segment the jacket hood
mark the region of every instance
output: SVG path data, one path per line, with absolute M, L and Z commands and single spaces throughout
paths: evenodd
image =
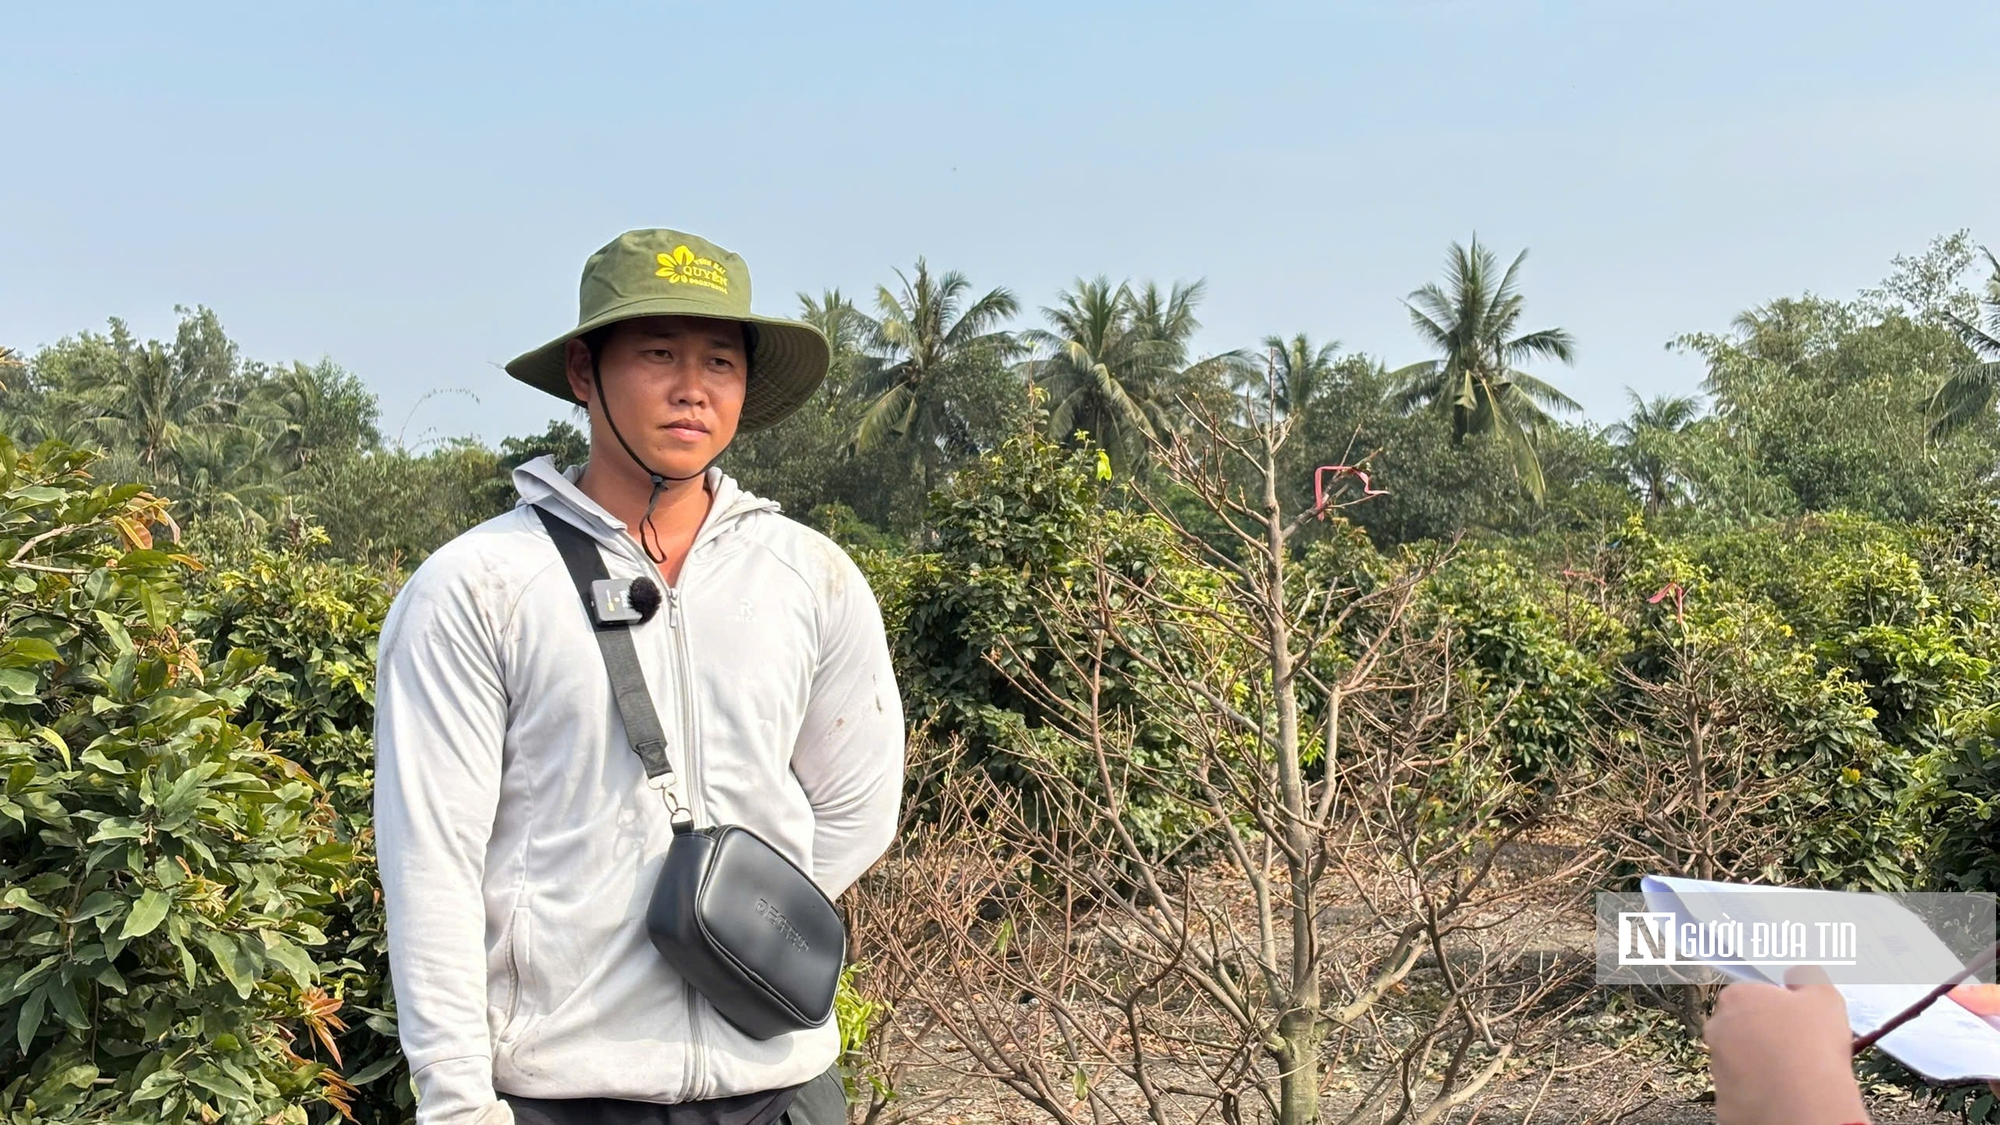
M 545 454 L 514 469 L 511 477 L 522 504 L 539 505 L 548 508 L 600 540 L 614 544 L 628 537 L 629 527 L 581 491 L 574 482 L 581 476 L 582 466 L 558 468 L 551 457 Z M 694 541 L 698 542 L 722 530 L 727 524 L 755 511 L 779 512 L 779 503 L 751 494 L 720 469 L 712 466 L 705 473 L 704 486 L 714 499 Z

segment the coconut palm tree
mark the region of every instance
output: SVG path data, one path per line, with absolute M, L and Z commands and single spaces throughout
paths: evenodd
M 206 429 L 231 425 L 238 404 L 229 396 L 236 363 L 234 348 L 223 336 L 220 354 L 193 317 L 183 320 L 178 338 L 171 348 L 158 341 L 136 342 L 122 323 L 114 320 L 109 343 L 114 362 L 82 372 L 74 388 L 89 405 L 89 422 L 111 448 L 134 458 L 152 480 L 160 480 L 177 468 L 174 455 L 183 440 Z M 201 309 L 200 317 L 213 321 L 213 314 Z M 214 335 L 220 337 L 220 324 L 213 324 Z
M 359 380 L 327 359 L 313 366 L 297 363 L 266 373 L 247 398 L 240 420 L 265 436 L 265 454 L 278 474 L 293 473 L 327 451 L 343 452 L 373 448 L 380 444 L 379 411 L 374 397 Z
M 854 434 L 855 448 L 866 450 L 890 443 L 907 444 L 922 468 L 926 495 L 933 487 L 944 454 L 972 452 L 968 421 L 955 409 L 948 384 L 957 367 L 976 361 L 1003 361 L 1018 350 L 1013 336 L 999 327 L 1019 310 L 1017 301 L 1006 288 L 996 288 L 967 303 L 970 281 L 956 270 L 933 275 L 923 257 L 918 259 L 912 278 L 897 270 L 900 292 L 881 285 L 877 292 L 878 317 L 869 344 L 880 364 L 860 375 L 860 391 L 868 403 Z
M 1042 311 L 1051 328 L 1024 331 L 1023 341 L 1045 355 L 1031 366 L 1033 378 L 1049 390 L 1049 431 L 1061 441 L 1081 433 L 1125 463 L 1150 440 L 1156 440 L 1168 430 L 1168 418 L 1154 394 L 1167 370 L 1170 346 L 1135 326 L 1129 287 L 1101 277 L 1077 281 L 1073 289 L 1059 294 L 1057 304 Z M 1164 324 L 1173 314 L 1158 308 Z
M 800 291 L 801 319 L 819 329 L 827 339 L 834 364 L 859 356 L 875 338 L 880 327 L 877 322 L 863 313 L 837 288 L 825 289 L 818 298 Z
M 1129 289 L 1133 328 L 1158 348 L 1157 361 L 1166 368 L 1157 395 L 1169 419 L 1178 423 L 1181 412 L 1173 407 L 1204 408 L 1215 417 L 1228 415 L 1233 385 L 1249 361 L 1241 350 L 1233 350 L 1189 361 L 1192 342 L 1202 323 L 1192 314 L 1206 292 L 1205 280 L 1188 283 L 1177 282 L 1164 291 L 1153 281 Z
M 192 517 L 220 516 L 254 529 L 265 526 L 263 513 L 273 510 L 286 494 L 287 476 L 278 471 L 285 455 L 273 446 L 286 438 L 282 432 L 265 436 L 245 426 L 216 425 L 187 429 L 176 439 L 173 458 L 177 483 L 177 503 Z
M 1214 399 L 1224 392 L 1223 377 L 1237 352 L 1188 363 L 1191 340 L 1200 325 L 1193 312 L 1204 291 L 1202 282 L 1178 283 L 1166 289 L 1150 282 L 1138 288 L 1100 276 L 1092 280 L 1079 279 L 1044 314 L 1050 328 L 1025 331 L 1023 340 L 1043 355 L 1031 365 L 1032 376 L 1049 390 L 1051 434 L 1064 441 L 1083 433 L 1122 466 L 1138 461 L 1150 444 L 1174 433 L 1181 401 Z
M 1157 350 L 1156 361 L 1165 368 L 1178 373 L 1188 367 L 1188 355 L 1193 336 L 1202 326 L 1194 314 L 1195 308 L 1205 296 L 1205 281 L 1198 280 L 1190 283 L 1177 282 L 1163 290 L 1157 282 L 1149 281 L 1139 286 L 1125 285 L 1127 309 L 1132 329 L 1140 338 L 1149 341 Z
M 1336 359 L 1340 346 L 1339 341 L 1330 341 L 1315 347 L 1306 333 L 1298 333 L 1288 340 L 1274 335 L 1263 339 L 1263 351 L 1274 366 L 1276 407 L 1280 414 L 1287 417 L 1302 418 L 1329 393 L 1337 376 Z
M 1474 237 L 1468 247 L 1453 243 L 1448 254 L 1445 285 L 1428 284 L 1412 293 L 1407 302 L 1413 326 L 1442 356 L 1397 369 L 1392 375 L 1400 385 L 1391 401 L 1406 413 L 1427 406 L 1448 418 L 1455 444 L 1469 435 L 1492 437 L 1508 447 L 1523 486 L 1538 502 L 1546 491 L 1534 442 L 1552 423 L 1548 410 L 1579 410 L 1578 404 L 1551 385 L 1519 369 L 1516 365 L 1538 358 L 1572 362 L 1574 343 L 1569 333 L 1557 327 L 1516 335 L 1524 301 L 1516 285 L 1525 250 L 1502 272 L 1497 267 L 1497 257 Z
M 800 291 L 800 319 L 818 328 L 828 341 L 830 356 L 829 369 L 824 389 L 818 397 L 820 407 L 831 414 L 839 414 L 844 420 L 838 423 L 844 441 L 852 445 L 852 432 L 862 404 L 855 401 L 862 383 L 882 365 L 882 361 L 867 351 L 879 337 L 880 324 L 859 310 L 838 288 L 830 288 L 816 296 Z
M 1686 430 L 1700 415 L 1699 399 L 1688 396 L 1656 396 L 1649 402 L 1628 388 L 1626 393 L 1632 408 L 1627 420 L 1606 428 L 1605 436 L 1619 447 L 1619 454 L 1634 484 L 1639 488 L 1645 508 L 1649 514 L 1680 499 L 1686 490 L 1667 445 L 1671 437 Z
M 1951 313 L 1943 314 L 1946 321 L 1974 353 L 1974 359 L 1961 367 L 1935 392 L 1930 403 L 1931 424 L 1930 437 L 1940 440 L 1963 428 L 1990 411 L 2000 391 L 2000 262 L 1991 249 L 1982 248 L 1992 269 L 1985 301 L 1985 322 L 1982 326 Z

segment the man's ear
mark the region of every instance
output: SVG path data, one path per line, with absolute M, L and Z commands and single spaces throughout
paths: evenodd
M 565 363 L 567 379 L 572 395 L 578 402 L 588 406 L 591 402 L 595 393 L 593 382 L 590 349 L 579 339 L 573 339 L 567 342 L 565 349 Z

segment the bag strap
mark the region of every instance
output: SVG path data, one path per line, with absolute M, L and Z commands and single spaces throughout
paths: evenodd
M 650 787 L 660 789 L 674 817 L 676 830 L 693 819 L 672 792 L 675 774 L 666 752 L 666 736 L 641 670 L 628 622 L 600 623 L 592 609 L 592 584 L 609 576 L 597 543 L 590 535 L 537 504 L 533 506 L 558 550 L 571 577 L 599 645 L 617 707 L 633 751 L 640 757 Z

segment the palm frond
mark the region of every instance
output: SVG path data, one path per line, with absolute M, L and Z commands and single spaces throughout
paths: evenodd
M 1387 379 L 1391 388 L 1387 400 L 1392 409 L 1405 414 L 1411 413 L 1442 394 L 1446 363 L 1442 360 L 1426 360 L 1411 364 L 1388 373 Z
M 1975 354 L 2000 359 L 2000 337 L 1989 333 L 1978 326 L 1954 314 L 1946 312 L 1944 318 L 1950 328 Z M 1996 303 L 1988 317 L 1992 320 L 1995 333 L 2000 333 L 2000 303 Z
M 1076 405 L 1072 395 L 1054 399 L 1048 409 L 1048 431 L 1050 437 L 1060 439 L 1062 435 L 1072 435 L 1078 432 L 1075 422 Z
M 1546 483 L 1539 458 L 1530 435 L 1517 418 L 1511 417 L 1502 403 L 1496 401 L 1494 405 L 1495 419 L 1494 433 L 1508 446 L 1517 476 L 1525 491 L 1538 507 L 1545 499 Z
M 1503 383 L 1497 389 L 1497 397 L 1503 405 L 1508 416 L 1538 439 L 1546 435 L 1556 424 L 1554 418 L 1522 388 L 1512 383 Z
M 1634 405 L 1634 418 L 1641 426 L 1677 432 L 1684 429 L 1698 418 L 1701 410 L 1700 399 L 1695 396 L 1657 396 L 1649 402 L 1641 402 L 1636 394 L 1631 394 Z
M 989 291 L 962 311 L 943 334 L 944 343 L 948 348 L 959 349 L 983 345 L 973 343 L 974 339 L 989 339 L 998 335 L 992 329 L 1018 313 L 1018 302 L 1011 292 L 1002 286 Z
M 893 363 L 879 362 L 857 366 L 855 393 L 861 398 L 872 401 L 893 388 L 914 382 L 914 374 L 911 364 L 906 362 Z
M 831 350 L 835 356 L 852 355 L 867 345 L 877 334 L 879 326 L 875 319 L 862 312 L 837 287 L 824 290 L 818 298 L 804 292 L 799 292 L 801 319 L 819 329 L 828 341 Z
M 1434 284 L 1428 284 L 1410 294 L 1405 304 L 1410 313 L 1412 326 L 1433 346 L 1442 350 L 1451 346 L 1454 338 L 1453 325 L 1460 321 L 1450 299 Z
M 1993 271 L 1988 283 L 1987 324 L 1985 328 L 1955 314 L 1945 313 L 1946 324 L 1978 358 L 1960 367 L 1934 393 L 1926 407 L 1931 419 L 1928 435 L 1933 441 L 1941 441 L 1969 426 L 1992 410 L 1996 397 L 2000 397 L 2000 260 L 1990 248 L 1981 247 Z
M 1095 395 L 1114 413 L 1122 427 L 1129 427 L 1130 431 L 1146 437 L 1154 437 L 1150 418 L 1146 411 L 1104 365 L 1099 364 L 1092 371 Z M 1100 441 L 1117 440 L 1122 434 L 1094 434 Z
M 1136 290 L 1128 285 L 1120 286 L 1132 328 L 1140 335 L 1155 344 L 1168 364 L 1179 364 L 1184 359 L 1190 342 L 1202 325 L 1193 312 L 1205 294 L 1205 281 L 1197 280 L 1189 283 L 1177 282 L 1163 292 L 1158 284 L 1150 281 Z
M 1506 373 L 1507 382 L 1539 407 L 1578 413 L 1582 408 L 1580 404 L 1560 390 L 1547 382 L 1525 372 L 1517 370 L 1511 370 Z
M 1938 388 L 1927 405 L 1931 421 L 1928 433 L 1932 440 L 1941 441 L 1966 428 L 1990 412 L 2000 391 L 2000 360 L 1965 364 Z
M 873 346 L 880 351 L 909 350 L 916 338 L 917 332 L 902 300 L 886 286 L 877 286 L 876 301 L 880 315 L 876 320 Z
M 1574 362 L 1574 338 L 1565 330 L 1558 328 L 1536 331 L 1510 340 L 1504 346 L 1505 357 L 1513 363 L 1530 358 L 1545 358 L 1567 363 Z
M 857 426 L 853 443 L 858 450 L 867 451 L 877 448 L 895 439 L 909 436 L 918 401 L 907 383 L 895 385 L 877 397 L 868 407 Z
M 1508 266 L 1496 284 L 1491 285 L 1486 298 L 1483 322 L 1484 330 L 1495 338 L 1504 338 L 1518 320 L 1524 302 L 1518 291 L 1518 278 L 1520 270 L 1528 254 L 1528 250 L 1524 248 Z M 1489 276 L 1497 259 L 1489 249 L 1478 248 L 1475 237 L 1475 250 L 1481 255 L 1482 277 Z

